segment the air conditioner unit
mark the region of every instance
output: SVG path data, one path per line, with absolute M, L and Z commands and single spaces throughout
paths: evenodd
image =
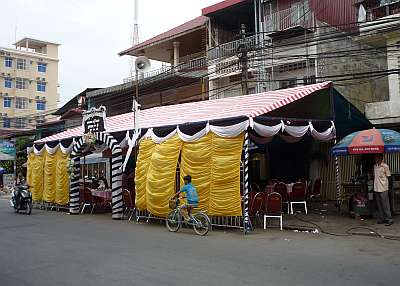
M 0 55 L 5 55 L 5 52 L 4 51 L 0 51 Z
M 5 73 L 4 72 L 1 73 L 4 77 Z
M 46 81 L 46 79 L 44 78 L 42 78 L 42 81 Z
M 11 76 L 10 72 L 9 74 L 8 72 L 7 76 Z
M 46 97 L 42 97 L 42 100 L 45 101 L 46 99 Z
M 30 61 L 31 66 L 33 63 L 33 61 Z
M 8 117 L 8 114 L 7 113 L 3 113 L 2 116 L 4 117 Z
M 36 80 L 40 80 L 40 77 L 36 77 Z
M 32 103 L 32 101 L 33 100 L 29 99 L 29 103 Z
M 6 53 L 7 57 L 8 56 L 12 55 L 10 53 Z
M 5 96 L 8 96 L 8 93 L 4 93 Z
M 40 96 L 36 96 L 36 100 L 39 100 L 40 98 Z

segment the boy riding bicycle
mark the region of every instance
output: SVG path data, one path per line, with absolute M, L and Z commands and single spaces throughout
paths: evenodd
M 177 192 L 173 198 L 177 198 L 181 193 L 184 193 L 186 197 L 187 203 L 181 206 L 181 213 L 184 218 L 189 221 L 192 219 L 192 209 L 198 206 L 198 195 L 195 187 L 192 185 L 191 181 L 191 177 L 192 176 L 188 175 L 183 178 L 184 180 L 185 185 L 183 186 L 179 192 Z

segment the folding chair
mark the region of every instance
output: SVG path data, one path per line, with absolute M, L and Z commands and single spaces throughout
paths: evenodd
M 292 190 L 289 194 L 290 210 L 292 215 L 294 213 L 293 209 L 293 205 L 297 204 L 301 204 L 304 205 L 305 212 L 307 215 L 307 211 L 306 192 L 306 187 L 304 183 L 300 182 L 293 184 Z
M 283 228 L 282 205 L 282 196 L 278 193 L 274 192 L 269 194 L 268 193 L 266 200 L 266 208 L 264 216 L 264 231 L 267 227 L 267 219 L 270 218 L 278 218 L 280 221 L 280 229 L 282 232 Z

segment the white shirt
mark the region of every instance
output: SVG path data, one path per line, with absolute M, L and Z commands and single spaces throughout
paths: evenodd
M 388 191 L 389 187 L 388 177 L 392 176 L 391 175 L 388 165 L 382 162 L 381 164 L 375 164 L 374 167 L 374 191 L 377 192 L 383 192 Z

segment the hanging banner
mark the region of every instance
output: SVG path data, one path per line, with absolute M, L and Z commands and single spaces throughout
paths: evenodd
M 101 132 L 105 132 L 106 130 L 105 122 L 106 114 L 106 109 L 103 105 L 99 108 L 92 108 L 89 110 L 84 112 L 83 115 L 83 126 L 84 132 L 85 134 L 90 133 Z
M 13 142 L 5 140 L 0 140 L 0 161 L 6 161 L 11 160 L 9 161 L 14 161 L 16 157 L 16 150 L 15 145 Z

